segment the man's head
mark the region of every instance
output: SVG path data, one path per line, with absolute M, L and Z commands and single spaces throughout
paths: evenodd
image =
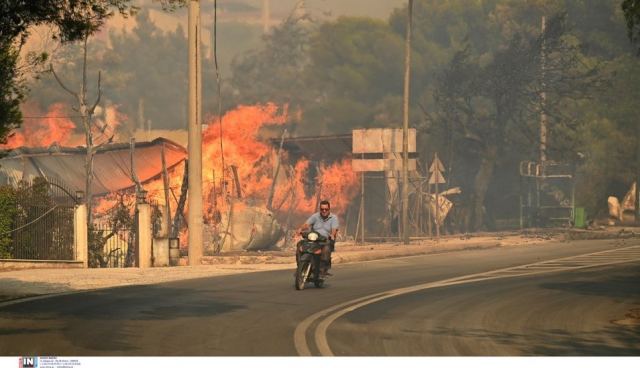
M 326 218 L 329 216 L 330 212 L 330 204 L 328 200 L 322 200 L 320 203 L 319 210 L 320 208 L 320 213 L 321 217 Z

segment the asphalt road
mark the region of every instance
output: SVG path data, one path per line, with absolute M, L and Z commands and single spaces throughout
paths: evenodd
M 0 307 L 0 355 L 111 356 L 192 356 L 385 355 L 638 355 L 640 351 L 640 326 L 633 313 L 640 307 L 640 240 L 619 240 L 567 242 L 542 245 L 464 251 L 334 266 L 334 276 L 323 289 L 293 290 L 293 270 L 256 273 L 181 281 L 147 286 L 124 287 L 50 298 Z M 592 253 L 596 255 L 547 262 L 551 260 Z

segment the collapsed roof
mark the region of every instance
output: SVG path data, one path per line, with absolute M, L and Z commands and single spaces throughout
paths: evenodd
M 0 184 L 11 185 L 16 185 L 22 180 L 30 181 L 37 177 L 56 178 L 60 180 L 72 191 L 85 191 L 85 167 L 86 147 L 61 147 L 55 144 L 47 148 L 37 148 L 21 147 L 10 151 L 0 161 Z M 100 146 L 96 151 L 94 158 L 94 179 L 92 183 L 92 193 L 98 196 L 131 188 L 135 185 L 131 177 L 130 143 L 117 143 Z M 167 170 L 171 170 L 185 160 L 187 153 L 186 149 L 179 144 L 163 138 L 158 138 L 150 142 L 136 142 L 134 158 L 137 178 L 143 183 L 159 178 L 162 173 L 162 161 L 161 157 L 163 148 Z

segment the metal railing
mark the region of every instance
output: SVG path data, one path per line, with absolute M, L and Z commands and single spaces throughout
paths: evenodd
M 75 199 L 60 180 L 37 178 L 32 181 L 21 181 L 17 187 L 10 191 L 14 205 L 13 210 L 11 231 L 2 235 L 11 239 L 8 252 L 11 259 L 41 260 L 74 260 L 76 256 L 76 251 L 74 243 L 74 211 Z
M 123 194 L 116 201 L 113 207 L 94 220 L 94 223 L 89 231 L 89 267 L 128 267 L 133 266 L 132 253 L 135 248 L 136 231 L 135 224 L 135 203 L 126 198 Z
M 132 243 L 134 239 L 131 228 L 121 228 L 115 229 L 107 224 L 95 224 L 92 229 L 92 241 L 96 241 L 96 246 L 100 249 L 94 249 L 91 255 L 92 261 L 89 266 L 96 267 L 125 267 L 130 266 L 127 262 L 127 257 L 130 247 L 134 247 Z

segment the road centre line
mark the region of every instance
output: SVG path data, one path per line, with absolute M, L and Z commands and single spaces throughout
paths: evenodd
M 401 288 L 373 294 L 336 305 L 316 313 L 308 317 L 299 324 L 294 332 L 294 343 L 296 350 L 300 356 L 312 356 L 306 337 L 307 331 L 316 321 L 321 320 L 318 324 L 314 333 L 315 344 L 321 356 L 333 356 L 326 337 L 326 332 L 328 328 L 335 320 L 352 311 L 383 300 L 402 295 L 428 289 L 474 282 L 505 278 L 536 275 L 562 271 L 573 270 L 631 262 L 640 259 L 640 246 L 632 246 L 628 247 L 602 251 L 529 264 L 511 267 L 470 275 L 463 276 Z M 632 258 L 622 258 L 602 261 L 597 256 L 619 252 L 626 256 L 632 256 Z M 575 265 L 576 258 L 593 259 L 590 264 Z M 560 261 L 573 261 L 568 264 L 563 265 Z M 546 264 L 548 267 L 538 268 Z

